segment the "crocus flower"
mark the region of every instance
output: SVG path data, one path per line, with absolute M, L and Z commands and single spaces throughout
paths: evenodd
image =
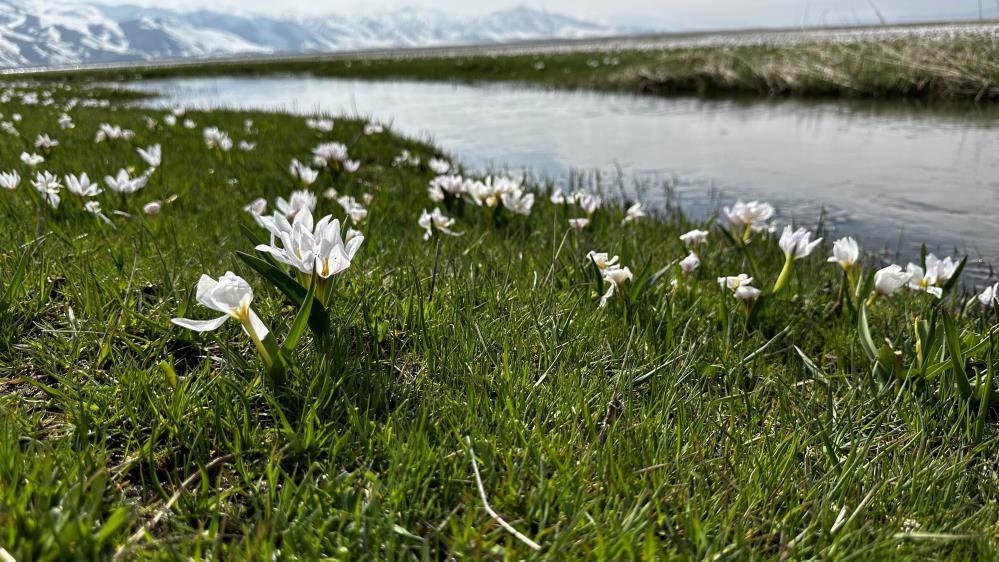
M 722 288 L 727 288 L 734 292 L 739 288 L 744 286 L 748 286 L 752 284 L 753 278 L 745 274 L 740 274 L 737 276 L 719 277 L 717 281 Z
M 67 188 L 70 192 L 81 197 L 93 197 L 103 192 L 99 184 L 92 182 L 86 173 L 82 173 L 78 176 L 68 174 L 64 177 Z
M 757 201 L 752 201 L 748 203 L 739 200 L 730 208 L 726 206 L 723 210 L 737 238 L 747 242 L 752 232 L 768 231 L 773 229 L 772 220 L 775 214 L 775 210 L 771 205 Z
M 93 200 L 89 200 L 84 205 L 84 209 L 85 211 L 94 215 L 101 220 L 107 224 L 113 226 L 111 221 L 102 211 L 101 206 L 99 201 Z
M 35 144 L 36 148 L 45 152 L 48 152 L 55 147 L 59 145 L 58 141 L 50 138 L 48 134 L 39 134 L 36 139 Z
M 183 126 L 188 129 L 193 129 L 197 127 L 197 125 L 195 121 L 189 118 L 183 121 Z
M 305 120 L 308 128 L 322 132 L 327 133 L 331 132 L 334 127 L 334 121 L 330 119 L 317 119 L 309 118 Z
M 833 263 L 837 263 L 845 270 L 849 271 L 854 265 L 859 258 L 859 246 L 855 239 L 851 237 L 846 237 L 835 241 L 833 245 L 832 256 L 828 258 L 828 262 Z
M 352 174 L 357 172 L 361 165 L 360 161 L 347 159 L 342 162 L 343 169 L 347 172 Z
M 574 198 L 570 195 L 565 194 L 561 188 L 554 190 L 551 194 L 549 198 L 552 203 L 558 205 L 572 204 L 574 202 Z
M 153 201 L 144 205 L 142 209 L 144 214 L 151 216 L 155 216 L 159 214 L 162 208 L 162 203 L 158 201 Z
M 504 207 L 512 212 L 526 216 L 530 215 L 534 202 L 534 194 L 524 192 L 517 188 L 515 191 L 502 193 L 501 198 Z
M 113 191 L 126 194 L 135 192 L 143 188 L 148 181 L 149 177 L 145 175 L 139 176 L 132 178 L 125 169 L 120 169 L 116 176 L 105 176 L 104 181 L 106 186 Z
M 230 318 L 236 319 L 255 344 L 265 362 L 269 367 L 273 360 L 267 352 L 263 342 L 270 332 L 250 306 L 253 298 L 253 290 L 244 279 L 228 271 L 217 280 L 203 274 L 197 284 L 196 295 L 197 302 L 206 308 L 223 313 L 220 317 L 210 320 L 195 320 L 183 318 L 172 318 L 172 324 L 197 332 L 213 331 L 219 328 Z
M 912 277 L 912 274 L 903 270 L 900 266 L 894 264 L 881 269 L 875 274 L 874 283 L 875 295 L 882 296 L 891 295 L 909 282 Z
M 138 147 L 137 152 L 142 159 L 152 168 L 158 168 L 162 162 L 162 148 L 160 144 L 156 144 L 144 149 Z
M 313 165 L 319 168 L 326 168 L 330 167 L 335 163 L 341 163 L 349 158 L 346 145 L 337 142 L 320 143 L 312 150 L 313 158 Z
M 422 211 L 421 215 L 418 220 L 419 227 L 425 230 L 423 240 L 429 240 L 433 235 L 434 230 L 453 236 L 460 235 L 450 229 L 455 224 L 455 219 L 445 216 L 439 208 L 435 208 L 432 212 Z
M 293 159 L 289 167 L 289 171 L 293 177 L 298 178 L 304 187 L 309 187 L 315 182 L 318 177 L 318 171 L 304 165 L 296 159 Z
M 592 217 L 596 211 L 600 206 L 602 202 L 601 198 L 597 195 L 586 193 L 576 195 L 575 200 L 586 213 L 588 216 Z
M 267 200 L 263 198 L 257 198 L 251 202 L 251 203 L 244 207 L 244 211 L 248 212 L 256 217 L 263 215 L 266 211 L 267 207 Z
M 700 260 L 697 254 L 691 251 L 679 264 L 684 277 L 689 277 L 700 265 Z
M 177 118 L 175 115 L 169 114 L 170 115 L 166 115 L 163 119 L 164 124 L 168 125 L 168 126 L 172 127 L 176 126 L 177 122 Z
M 277 233 L 282 243 L 281 247 L 275 246 L 273 242 L 269 245 L 258 245 L 256 250 L 270 254 L 278 261 L 294 268 L 306 275 L 311 275 L 314 270 L 320 278 L 325 279 L 347 269 L 364 239 L 364 236 L 356 236 L 346 243 L 342 240 L 340 221 L 329 216 L 324 217 L 314 225 L 311 211 L 304 207 L 295 217 L 289 230 L 280 229 Z
M 584 230 L 588 226 L 590 222 L 589 218 L 581 217 L 583 218 L 576 218 L 568 219 L 569 226 L 578 232 Z
M 939 281 L 937 268 L 935 266 L 930 266 L 929 259 L 927 259 L 927 269 L 925 270 L 920 266 L 911 262 L 907 265 L 906 272 L 909 276 L 908 285 L 912 290 L 925 292 L 934 296 L 939 299 L 943 297 L 943 292 L 942 288 L 938 286 Z
M 75 124 L 70 116 L 66 114 L 62 114 L 58 120 L 58 124 L 60 128 L 64 130 L 71 129 L 75 128 Z
M 689 249 L 694 250 L 698 248 L 702 244 L 706 244 L 709 232 L 705 230 L 694 229 L 680 236 L 679 238 Z
M 59 193 L 63 186 L 60 182 L 58 177 L 47 171 L 37 173 L 35 178 L 32 183 L 36 190 L 41 193 L 48 204 L 53 208 L 58 208 L 61 199 Z
M 779 245 L 785 256 L 785 264 L 774 286 L 774 293 L 780 292 L 789 280 L 794 261 L 808 256 L 821 243 L 822 239 L 811 240 L 812 233 L 802 227 L 792 231 L 791 226 L 786 226 L 779 240 Z
M 240 140 L 237 146 L 241 151 L 246 152 L 254 151 L 256 147 L 256 143 L 250 142 L 244 140 Z
M 604 270 L 610 268 L 617 267 L 618 261 L 619 260 L 618 256 L 610 257 L 608 253 L 591 251 L 587 254 L 587 258 L 595 264 L 599 270 Z
M 615 293 L 615 292 L 627 282 L 633 279 L 633 275 L 631 271 L 628 267 L 620 268 L 615 266 L 602 269 L 601 274 L 604 281 L 609 284 L 607 291 L 600 299 L 599 308 L 605 308 L 609 300 Z
M 435 202 L 443 202 L 447 197 L 458 198 L 465 194 L 465 180 L 459 175 L 440 175 L 432 179 L 428 187 L 428 194 L 431 200 Z
M 626 224 L 633 221 L 647 216 L 643 209 L 643 205 L 640 203 L 635 203 L 629 207 L 626 211 L 622 224 Z
M 0 172 L 0 187 L 10 190 L 14 190 L 20 185 L 21 178 L 17 171 L 13 171 L 9 172 Z
M 381 125 L 375 124 L 367 124 L 364 129 L 364 134 L 369 136 L 381 133 L 385 130 Z
M 217 149 L 223 152 L 229 152 L 233 147 L 233 142 L 227 133 L 216 127 L 210 127 L 203 130 L 203 138 L 207 148 L 210 149 Z
M 288 221 L 293 221 L 298 212 L 304 209 L 308 209 L 310 213 L 314 210 L 318 202 L 316 196 L 311 192 L 307 190 L 297 190 L 292 192 L 291 197 L 287 200 L 279 196 L 275 203 L 276 208 L 287 217 Z
M 36 167 L 45 161 L 44 157 L 38 154 L 30 154 L 26 152 L 22 152 L 20 158 L 22 162 L 30 167 Z
M 359 223 L 364 221 L 367 216 L 367 209 L 352 197 L 348 195 L 345 195 L 338 198 L 337 201 L 354 223 Z

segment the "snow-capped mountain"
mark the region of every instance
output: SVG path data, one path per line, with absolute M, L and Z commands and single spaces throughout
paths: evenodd
M 452 16 L 440 11 L 404 9 L 377 15 L 332 16 L 320 18 L 279 18 L 230 14 L 203 10 L 188 12 L 130 6 L 102 6 L 89 4 L 82 0 L 0 0 L 0 67 L 40 66 L 248 54 L 306 53 L 368 48 L 401 47 L 499 43 L 526 40 L 593 37 L 620 34 L 626 30 L 530 8 L 520 7 L 471 18 Z

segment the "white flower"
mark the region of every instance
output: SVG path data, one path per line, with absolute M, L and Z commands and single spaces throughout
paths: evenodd
M 933 254 L 926 256 L 926 271 L 920 266 L 910 262 L 907 266 L 906 271 L 909 275 L 908 285 L 910 289 L 925 292 L 934 296 L 939 299 L 943 297 L 943 289 L 939 286 L 946 280 L 941 275 L 941 271 L 948 278 L 953 275 L 956 264 L 952 264 L 949 257 L 942 261 L 938 260 Z
M 248 133 L 252 133 L 254 123 L 252 119 L 245 119 L 244 122 L 244 130 Z
M 36 190 L 42 194 L 48 204 L 53 208 L 58 208 L 61 199 L 59 193 L 63 186 L 59 181 L 58 177 L 47 171 L 42 172 L 38 172 L 32 183 Z
M 120 193 L 133 193 L 143 188 L 148 181 L 149 177 L 144 175 L 131 178 L 126 169 L 120 169 L 116 176 L 105 176 L 104 181 L 107 187 L 113 191 Z
M 203 138 L 207 148 L 210 149 L 218 149 L 223 152 L 229 152 L 233 147 L 233 142 L 227 133 L 216 127 L 210 127 L 203 130 Z
M 753 278 L 745 274 L 740 274 L 737 276 L 719 277 L 718 280 L 719 285 L 723 288 L 727 288 L 733 292 L 737 291 L 739 288 L 751 285 L 753 281 Z
M 610 257 L 608 253 L 591 251 L 587 254 L 587 258 L 597 266 L 601 270 L 617 267 L 618 261 L 619 260 L 618 256 Z
M 112 224 L 110 219 L 102 212 L 101 206 L 99 201 L 93 200 L 88 200 L 84 205 L 84 209 L 85 211 L 94 215 L 101 220 L 110 226 Z
M 62 114 L 58 120 L 58 124 L 62 130 L 75 128 L 75 124 L 70 116 L 66 114 Z
M 568 219 L 569 226 L 578 232 L 583 230 L 590 224 L 590 218 L 576 218 Z
M 0 187 L 10 190 L 14 190 L 20 185 L 21 178 L 17 171 L 13 171 L 9 172 L 0 172 Z
M 811 241 L 812 233 L 804 228 L 800 228 L 792 231 L 791 226 L 786 226 L 780 238 L 778 243 L 786 258 L 797 260 L 808 256 L 821 243 L 822 238 Z
M 552 203 L 558 205 L 571 204 L 574 202 L 574 198 L 570 195 L 566 195 L 560 188 L 554 190 L 551 194 L 549 198 Z
M 986 287 L 977 297 L 982 306 L 986 308 L 992 307 L 994 305 L 999 301 L 999 283 Z
M 359 223 L 364 221 L 367 215 L 367 210 L 358 202 L 352 197 L 348 195 L 345 195 L 338 198 L 337 201 L 354 223 Z
M 610 298 L 615 294 L 616 290 L 624 285 L 628 281 L 633 280 L 633 275 L 628 267 L 620 268 L 615 266 L 602 269 L 601 274 L 604 281 L 609 284 L 607 291 L 600 299 L 599 308 L 605 308 Z
M 310 186 L 318 179 L 319 172 L 309 167 L 304 165 L 296 159 L 293 159 L 289 167 L 289 171 L 292 176 L 300 180 L 304 187 Z
M 325 168 L 329 167 L 336 162 L 343 162 L 348 159 L 348 154 L 346 145 L 336 142 L 330 142 L 328 143 L 322 143 L 318 145 L 312 150 L 313 158 L 313 165 L 319 168 Z
M 899 266 L 894 264 L 877 271 L 874 278 L 874 284 L 875 290 L 878 295 L 885 296 L 892 294 L 903 286 L 907 284 L 912 277 L 912 274 L 905 271 Z
M 183 126 L 188 129 L 193 129 L 197 127 L 197 125 L 195 121 L 189 118 L 183 121 Z
M 309 118 L 305 120 L 308 128 L 322 132 L 328 133 L 332 131 L 334 127 L 334 121 L 330 119 L 317 119 Z
M 152 201 L 143 206 L 142 211 L 147 215 L 151 216 L 155 216 L 159 214 L 162 208 L 162 204 L 158 201 Z
M 587 215 L 591 217 L 601 205 L 602 201 L 601 197 L 588 193 L 581 193 L 576 195 L 575 200 L 586 213 Z
M 242 151 L 247 152 L 253 151 L 256 147 L 256 143 L 249 142 L 244 140 L 240 140 L 238 144 L 238 148 Z
M 172 127 L 176 126 L 177 122 L 177 117 L 172 114 L 164 116 L 163 120 L 164 124 L 168 125 L 168 126 Z
M 640 203 L 635 203 L 626 210 L 625 217 L 622 222 L 622 224 L 626 224 L 640 218 L 646 217 L 646 214 L 643 209 L 643 205 Z
M 465 181 L 460 175 L 439 175 L 429 182 L 428 193 L 431 200 L 435 202 L 440 202 L 444 200 L 446 196 L 457 198 L 465 194 Z
M 264 214 L 266 211 L 268 203 L 266 199 L 262 198 L 257 198 L 250 203 L 244 207 L 244 211 L 248 212 L 256 218 Z
M 828 258 L 828 262 L 833 263 L 838 263 L 843 269 L 850 270 L 859 258 L 859 246 L 855 239 L 851 237 L 846 237 L 835 241 L 833 245 L 832 256 Z
M 26 152 L 22 152 L 20 158 L 22 162 L 30 167 L 36 167 L 45 161 L 44 157 L 38 154 L 30 154 Z
M 515 191 L 502 193 L 501 198 L 504 207 L 512 212 L 526 216 L 530 215 L 534 202 L 534 194 L 524 192 L 517 188 Z
M 364 130 L 364 134 L 369 136 L 381 133 L 384 131 L 384 128 L 378 124 L 370 123 L 365 126 Z
M 49 151 L 53 148 L 59 145 L 59 141 L 52 139 L 46 134 L 39 134 L 36 139 L 35 144 L 35 148 L 45 151 Z
M 117 125 L 113 125 L 106 123 L 102 123 L 99 127 L 99 129 L 95 136 L 95 142 L 100 143 L 105 141 L 120 140 L 130 141 L 134 136 L 134 131 L 124 129 Z
M 709 231 L 694 229 L 680 236 L 679 239 L 690 249 L 694 249 L 707 242 Z
M 738 200 L 732 208 L 726 207 L 723 209 L 726 216 L 731 225 L 756 232 L 758 232 L 772 229 L 771 221 L 775 214 L 775 209 L 769 204 L 756 201 L 752 201 L 748 203 Z
M 198 332 L 213 331 L 222 326 L 231 317 L 240 322 L 244 330 L 255 342 L 264 340 L 269 332 L 257 315 L 250 307 L 253 297 L 253 290 L 244 279 L 231 272 L 227 272 L 218 281 L 204 274 L 197 284 L 196 299 L 200 305 L 224 314 L 214 320 L 194 320 L 182 318 L 172 318 L 172 324 Z
M 955 273 L 959 264 L 959 260 L 952 259 L 951 257 L 946 257 L 941 260 L 934 255 L 929 253 L 926 258 L 926 265 L 928 270 L 936 270 L 937 282 L 942 285 L 951 279 Z
M 448 161 L 441 159 L 431 158 L 428 162 L 429 168 L 435 173 L 439 175 L 443 175 L 448 173 L 451 169 L 451 165 Z
M 162 148 L 160 144 L 155 144 L 145 149 L 139 148 L 137 150 L 138 155 L 150 166 L 153 168 L 158 168 L 162 162 Z
M 20 133 L 13 124 L 12 122 L 8 121 L 0 121 L 0 127 L 3 131 L 12 136 L 20 136 Z
M 446 234 L 454 236 L 460 235 L 450 229 L 455 224 L 455 219 L 445 216 L 438 207 L 431 212 L 429 213 L 425 210 L 423 210 L 418 220 L 419 227 L 425 230 L 423 240 L 429 240 L 433 235 L 434 229 Z
M 347 269 L 364 239 L 363 235 L 356 234 L 345 243 L 342 239 L 340 221 L 328 215 L 314 225 L 311 212 L 306 208 L 296 215 L 290 229 L 280 229 L 277 233 L 282 243 L 282 247 L 275 246 L 273 242 L 269 245 L 260 245 L 255 249 L 270 254 L 278 261 L 310 275 L 315 271 L 323 280 Z
M 359 169 L 361 165 L 360 161 L 347 159 L 342 162 L 343 167 L 346 172 L 351 173 L 356 173 Z
M 158 124 L 157 120 L 149 116 L 144 116 L 143 118 L 148 130 L 153 131 L 157 129 Z
M 735 289 L 734 295 L 736 299 L 747 302 L 752 302 L 758 299 L 761 294 L 760 290 L 751 286 L 745 285 Z
M 696 253 L 692 252 L 682 260 L 679 265 L 685 277 L 686 277 L 693 273 L 700 265 L 700 260 Z
M 311 192 L 307 190 L 297 190 L 292 192 L 291 197 L 287 200 L 281 197 L 277 198 L 275 205 L 279 211 L 285 215 L 289 221 L 293 220 L 301 209 L 308 209 L 310 216 L 317 204 L 317 197 Z
M 81 197 L 93 197 L 103 192 L 98 183 L 92 182 L 86 173 L 82 173 L 78 176 L 68 174 L 64 177 L 67 189 L 72 193 Z
M 339 197 L 339 193 L 334 187 L 330 187 L 323 192 L 323 196 L 328 199 L 333 200 L 337 199 Z

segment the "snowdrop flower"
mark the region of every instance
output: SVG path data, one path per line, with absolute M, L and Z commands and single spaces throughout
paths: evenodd
M 98 183 L 92 182 L 86 173 L 82 173 L 78 176 L 68 174 L 64 177 L 67 189 L 72 193 L 81 197 L 93 197 L 103 192 Z
M 807 257 L 821 243 L 822 238 L 811 241 L 812 233 L 802 227 L 792 231 L 791 226 L 786 226 L 779 240 L 779 246 L 784 253 L 786 258 L 795 260 Z
M 58 177 L 47 171 L 42 172 L 38 172 L 32 183 L 36 190 L 43 195 L 47 203 L 53 208 L 58 208 L 61 199 L 59 193 L 62 187 Z
M 319 168 L 328 168 L 334 163 L 340 163 L 348 159 L 348 154 L 346 145 L 336 142 L 331 142 L 327 143 L 322 143 L 318 145 L 312 150 L 313 158 L 313 165 Z
M 709 232 L 710 231 L 694 229 L 680 236 L 679 238 L 689 249 L 693 250 L 697 249 L 700 245 L 707 243 Z
M 30 154 L 26 152 L 22 152 L 20 158 L 22 162 L 30 167 L 36 167 L 45 161 L 44 157 L 38 154 Z
M 138 155 L 152 168 L 158 168 L 162 162 L 162 148 L 160 144 L 155 144 L 145 149 L 139 148 L 137 150 Z
M 425 230 L 423 240 L 429 240 L 433 235 L 435 229 L 445 234 L 453 236 L 460 235 L 450 229 L 455 224 L 455 219 L 445 216 L 438 207 L 431 212 L 429 213 L 425 210 L 423 210 L 418 220 L 419 227 Z
M 224 314 L 214 320 L 195 320 L 183 318 L 172 318 L 172 324 L 197 332 L 213 331 L 219 328 L 230 318 L 237 320 L 253 341 L 268 367 L 272 362 L 262 342 L 270 332 L 250 306 L 253 298 L 253 290 L 244 279 L 228 271 L 220 279 L 216 280 L 206 275 L 202 275 L 197 285 L 196 294 L 196 301 L 204 307 Z
M 626 224 L 628 223 L 647 216 L 643 209 L 643 205 L 640 203 L 635 203 L 627 209 L 622 224 Z
M 40 150 L 44 152 L 48 152 L 60 144 L 58 141 L 50 138 L 48 134 L 41 134 L 37 136 L 35 143 L 35 147 Z
M 159 214 L 162 208 L 161 202 L 157 201 L 152 201 L 143 206 L 142 210 L 144 214 L 151 216 L 155 216 Z
M 690 252 L 679 264 L 684 277 L 688 277 L 700 266 L 701 262 L 696 253 Z
M 569 226 L 573 229 L 579 232 L 585 229 L 590 223 L 590 218 L 576 218 L 568 219 Z
M 255 150 L 256 146 L 256 143 L 249 142 L 244 140 L 240 140 L 238 144 L 238 149 L 244 152 L 249 152 Z
M 327 133 L 331 132 L 334 127 L 334 121 L 330 119 L 314 119 L 310 118 L 305 120 L 308 128 L 322 132 Z
M 429 168 L 435 173 L 439 175 L 443 175 L 448 173 L 451 169 L 451 165 L 448 161 L 441 159 L 431 158 L 428 162 Z
M 120 169 L 118 173 L 113 177 L 109 175 L 104 177 L 104 182 L 107 187 L 113 191 L 124 194 L 133 193 L 145 187 L 146 183 L 148 182 L 149 176 L 144 175 L 133 178 L 129 175 L 128 171 L 124 169 Z
M 504 207 L 512 212 L 526 216 L 530 215 L 534 202 L 534 194 L 524 192 L 519 189 L 515 191 L 502 193 L 501 198 Z
M 621 268 L 615 267 L 610 267 L 602 270 L 601 274 L 604 281 L 609 284 L 608 291 L 600 298 L 599 308 L 605 308 L 609 300 L 615 293 L 615 292 L 627 282 L 633 279 L 633 275 L 631 271 L 628 267 Z
M 900 266 L 894 264 L 876 271 L 874 281 L 875 295 L 882 296 L 891 295 L 910 281 L 912 274 L 903 270 Z
M 59 117 L 58 122 L 59 127 L 63 130 L 75 128 L 75 124 L 70 116 L 64 113 Z
M 370 123 L 365 126 L 364 130 L 364 134 L 368 136 L 382 133 L 385 129 L 379 124 Z
M 977 297 L 981 305 L 986 308 L 989 308 L 999 302 L 999 283 L 986 287 Z
M 752 232 L 770 231 L 773 229 L 772 220 L 776 212 L 771 205 L 757 201 L 752 201 L 748 203 L 739 200 L 730 208 L 726 206 L 723 210 L 734 231 L 741 231 L 740 238 L 746 241 Z
M 618 256 L 610 257 L 608 253 L 591 251 L 587 255 L 588 259 L 598 267 L 601 271 L 610 268 L 618 267 L 617 266 L 619 260 Z
M 855 239 L 851 237 L 845 237 L 834 242 L 832 256 L 828 258 L 828 262 L 833 263 L 837 263 L 845 270 L 849 271 L 854 265 L 859 258 L 859 246 Z
M 93 200 L 89 200 L 84 205 L 84 210 L 89 213 L 93 214 L 93 215 L 107 224 L 112 225 L 111 221 L 102 211 L 101 206 L 99 201 Z
M 297 190 L 293 192 L 288 200 L 281 197 L 277 198 L 275 205 L 280 212 L 290 221 L 294 220 L 297 214 L 304 209 L 308 210 L 310 217 L 318 202 L 316 196 L 311 192 L 307 190 Z
M 21 178 L 17 171 L 13 171 L 9 172 L 0 172 L 0 187 L 10 190 L 14 190 L 20 185 Z

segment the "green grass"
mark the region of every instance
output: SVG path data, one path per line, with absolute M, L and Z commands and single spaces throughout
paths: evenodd
M 924 295 L 907 291 L 879 300 L 868 312 L 875 342 L 889 339 L 906 367 L 874 366 L 864 352 L 855 314 L 837 304 L 842 274 L 820 251 L 799 263 L 787 290 L 760 302 L 748 326 L 738 302 L 719 288 L 714 278 L 747 271 L 750 265 L 715 226 L 696 275 L 672 289 L 684 250 L 677 236 L 693 226 L 676 209 L 621 227 L 622 210 L 612 205 L 599 210 L 589 231 L 568 232 L 566 211 L 548 203 L 542 188 L 532 214 L 496 224 L 491 213 L 469 206 L 455 213 L 462 236 L 424 243 L 415 221 L 428 200 L 429 169 L 391 167 L 394 156 L 406 148 L 425 160 L 439 151 L 389 134 L 364 136 L 361 123 L 340 118 L 332 134 L 310 132 L 301 117 L 256 113 L 188 113 L 200 127 L 147 130 L 142 116 L 161 112 L 122 108 L 72 110 L 76 129 L 59 131 L 56 107 L 19 106 L 15 98 L 2 112 L 23 114 L 22 139 L 48 132 L 61 142 L 41 169 L 102 177 L 124 166 L 143 168 L 133 148 L 162 142 L 166 161 L 145 189 L 129 196 L 99 195 L 116 226 L 113 230 L 82 210 L 81 200 L 67 192 L 58 211 L 42 206 L 29 183 L 0 194 L 0 545 L 19 561 L 109 558 L 140 559 L 749 559 L 990 559 L 999 547 L 999 432 L 994 411 L 958 397 L 956 378 L 992 372 L 994 344 L 983 338 L 995 321 L 955 290 L 938 306 Z M 203 337 L 170 325 L 174 316 L 212 317 L 193 301 L 197 277 L 235 270 L 255 287 L 254 307 L 278 335 L 288 334 L 296 308 L 234 255 L 254 251 L 240 227 L 256 228 L 242 207 L 255 197 L 287 196 L 294 187 L 286 166 L 330 138 L 346 142 L 363 165 L 357 176 L 322 176 L 314 190 L 373 195 L 363 245 L 352 267 L 335 279 L 330 301 L 331 337 L 321 342 L 306 332 L 285 385 L 272 388 L 249 340 L 234 322 Z M 621 298 L 598 310 L 599 285 L 585 256 L 590 249 L 610 251 L 637 272 L 669 269 L 626 308 Z M 930 318 L 933 308 L 956 315 L 966 363 L 951 369 L 952 345 L 922 342 L 930 374 L 908 369 L 914 360 L 913 320 Z M 200 138 L 204 126 L 217 126 L 259 144 L 254 153 L 208 151 Z M 752 246 L 764 290 L 772 286 L 784 259 L 773 240 L 757 237 Z M 537 554 L 491 519 L 478 493 L 466 437 L 470 440 L 489 503 L 504 520 L 542 546 Z M 93 143 L 101 122 L 117 123 L 138 133 L 131 143 Z M 28 171 L 17 158 L 25 143 L 3 134 L 0 170 Z M 173 197 L 157 217 L 144 216 L 141 205 Z M 336 203 L 321 199 L 318 214 L 343 215 Z M 254 133 L 243 133 L 244 118 L 254 119 Z
M 255 76 L 291 72 L 341 78 L 445 80 L 472 82 L 515 82 L 553 88 L 593 89 L 659 95 L 778 96 L 907 99 L 965 102 L 999 100 L 999 38 L 985 33 L 966 33 L 948 37 L 912 38 L 840 43 L 821 41 L 815 43 L 714 46 L 582 53 L 429 57 L 400 55 L 366 60 L 317 57 L 313 60 L 247 61 L 144 67 L 140 65 L 128 70 L 79 71 L 42 75 L 61 79 L 110 80 L 188 76 L 239 75 Z

